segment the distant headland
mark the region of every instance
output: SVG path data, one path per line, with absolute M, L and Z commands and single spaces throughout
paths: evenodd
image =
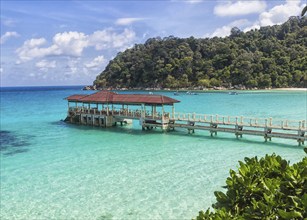
M 86 85 L 88 86 L 84 86 L 82 90 L 95 90 L 93 91 L 100 90 L 110 90 L 127 91 L 127 90 L 131 91 L 135 90 L 150 91 L 205 91 L 219 91 L 238 90 L 267 90 L 294 91 L 306 91 L 307 93 L 307 88 L 298 88 L 294 87 L 288 88 L 268 88 L 260 89 L 256 88 L 236 87 L 227 87 L 229 88 L 223 87 L 203 88 L 179 88 L 175 89 L 171 88 L 145 88 L 141 87 L 135 88 L 118 88 L 120 87 L 115 88 L 111 87 L 105 88 L 98 87 L 95 85 Z
M 117 55 L 96 78 L 92 85 L 84 89 L 104 89 L 111 88 L 116 89 L 178 90 L 223 90 L 232 89 L 241 90 L 279 88 L 307 88 L 307 50 L 305 46 L 307 39 L 307 17 L 291 17 L 285 24 L 264 27 L 244 33 L 236 27 L 232 28 L 230 36 L 223 38 L 203 38 L 197 39 L 193 37 L 184 39 L 171 36 L 161 39 L 160 37 L 148 39 L 144 44 L 137 44 L 133 47 L 117 54 Z

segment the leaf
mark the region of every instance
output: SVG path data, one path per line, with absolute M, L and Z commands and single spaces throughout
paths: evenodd
M 279 209 L 278 212 L 278 213 L 282 218 L 287 219 L 302 218 L 303 218 L 302 214 L 299 212 L 295 211 L 287 212 Z
M 307 194 L 306 193 L 302 196 L 302 200 L 301 200 L 305 210 L 307 210 Z
M 299 203 L 298 204 L 299 200 L 298 197 L 294 196 L 288 196 L 295 207 L 296 209 L 298 207 Z
M 218 202 L 222 203 L 226 203 L 228 200 L 227 196 L 222 192 L 218 191 L 215 191 L 214 193 Z
M 307 167 L 305 167 L 301 173 L 301 175 L 303 178 L 307 178 Z
M 272 201 L 271 200 L 272 195 L 268 196 L 265 192 L 263 195 L 265 200 L 268 204 Z
M 285 170 L 287 168 L 288 164 L 286 160 L 282 160 L 281 162 L 281 166 L 282 170 Z

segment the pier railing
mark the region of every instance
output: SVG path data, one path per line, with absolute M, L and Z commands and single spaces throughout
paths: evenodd
M 123 109 L 115 110 L 109 109 L 105 109 L 99 110 L 95 108 L 77 107 L 70 107 L 69 109 L 69 113 L 74 114 L 82 114 L 101 115 L 109 115 L 121 117 L 125 117 L 134 119 L 138 119 L 142 117 L 146 119 L 157 120 L 168 120 L 169 118 L 169 113 L 164 113 L 164 115 L 163 115 L 159 112 L 154 113 L 150 111 L 142 112 L 141 110 Z
M 290 130 L 306 130 L 306 120 L 289 120 L 283 119 L 261 118 L 257 118 L 238 116 L 211 115 L 191 113 L 175 113 L 171 118 L 172 120 L 183 121 L 197 122 L 204 123 L 216 124 L 231 125 L 245 126 L 254 127 L 261 127 L 261 128 L 265 127 L 277 129 Z
M 252 135 L 263 136 L 266 141 L 276 137 L 279 138 L 292 139 L 297 140 L 300 146 L 307 140 L 306 131 L 306 120 L 291 120 L 283 119 L 261 118 L 234 116 L 213 115 L 190 113 L 178 113 L 173 112 L 173 114 L 150 111 L 145 111 L 141 109 L 128 109 L 122 108 L 117 110 L 116 108 L 111 109 L 105 108 L 101 109 L 81 107 L 70 107 L 68 111 L 68 120 L 72 123 L 86 124 L 88 125 L 109 127 L 115 125 L 118 121 L 122 124 L 126 119 L 139 120 L 142 127 L 142 129 L 152 129 L 155 127 L 160 127 L 164 130 L 169 130 L 177 128 L 182 128 L 187 129 L 189 133 L 194 133 L 194 130 L 208 130 L 212 136 L 218 132 L 223 132 L 234 133 L 237 138 L 243 135 Z

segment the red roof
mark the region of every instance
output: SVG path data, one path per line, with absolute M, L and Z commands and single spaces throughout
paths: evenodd
M 84 97 L 79 99 L 80 102 L 93 103 L 91 102 L 98 103 L 108 103 L 112 102 L 112 98 L 116 93 L 108 91 L 101 91 L 90 95 L 88 95 Z
M 121 104 L 150 104 L 159 105 L 164 104 L 166 105 L 181 102 L 179 101 L 166 96 L 161 95 L 131 94 L 118 94 L 113 92 L 107 91 L 99 91 L 99 92 L 89 95 L 73 95 L 66 98 L 69 101 L 79 102 L 90 103 L 100 103 Z
M 123 104 L 128 103 L 142 104 L 140 103 L 148 104 L 171 104 L 179 102 L 179 101 L 166 96 L 159 95 L 155 95 L 137 94 L 120 94 L 113 96 L 113 103 Z
M 82 98 L 87 96 L 88 95 L 83 95 L 75 94 L 77 95 L 72 95 L 64 99 L 67 99 L 69 101 L 77 101 Z

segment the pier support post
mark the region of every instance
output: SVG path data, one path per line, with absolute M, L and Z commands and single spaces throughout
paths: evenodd
M 210 134 L 212 138 L 214 133 L 216 137 L 217 134 L 217 131 L 215 130 L 210 130 Z M 210 127 L 213 128 L 217 128 L 217 124 L 211 123 L 210 122 Z
M 272 130 L 271 128 L 265 128 L 265 132 L 264 130 L 265 135 L 264 136 L 265 142 L 267 142 L 267 140 L 271 141 L 271 137 L 268 136 L 268 134 L 271 134 Z
M 243 130 L 243 126 L 235 125 L 235 133 L 237 140 L 239 136 L 241 139 L 242 137 L 242 133 L 238 133 Z
M 189 127 L 188 132 L 188 134 L 190 134 L 192 133 L 190 132 L 195 133 L 195 130 L 194 129 L 190 129 Z
M 298 137 L 297 141 L 299 145 L 299 146 L 304 145 L 304 138 L 305 132 L 300 130 L 298 132 Z

